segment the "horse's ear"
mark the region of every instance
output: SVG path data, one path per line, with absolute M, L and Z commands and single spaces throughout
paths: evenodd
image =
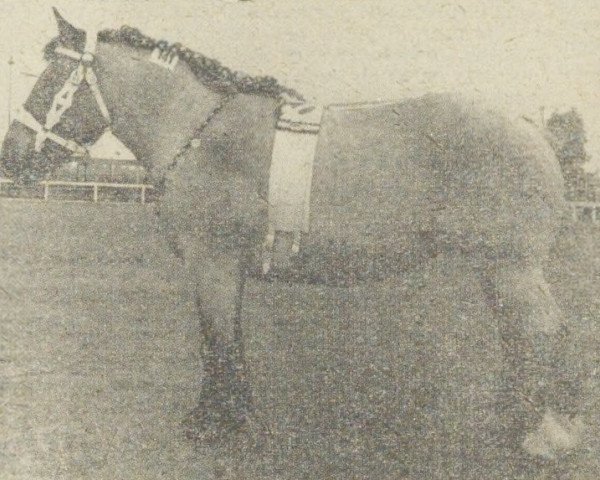
M 67 47 L 78 50 L 82 49 L 85 44 L 86 35 L 84 31 L 75 27 L 64 18 L 54 6 L 53 11 L 56 20 L 59 33 L 59 37 L 61 44 Z

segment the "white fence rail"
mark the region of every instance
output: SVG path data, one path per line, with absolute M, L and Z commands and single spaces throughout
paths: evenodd
M 51 191 L 51 187 L 62 187 L 73 188 L 92 189 L 92 202 L 98 202 L 99 196 L 99 191 L 102 189 L 127 190 L 135 190 L 139 191 L 139 200 L 141 204 L 146 203 L 146 195 L 148 191 L 154 189 L 153 185 L 146 184 L 91 182 L 80 182 L 52 180 L 38 182 L 44 188 L 43 196 L 46 201 L 50 198 Z M 3 178 L 0 178 L 0 193 L 4 184 L 13 184 L 12 180 Z
M 148 190 L 154 189 L 153 185 L 137 183 L 116 183 L 94 182 L 82 182 L 51 180 L 39 182 L 44 188 L 43 200 L 48 200 L 51 193 L 51 187 L 61 187 L 91 189 L 93 202 L 98 202 L 100 189 L 106 189 L 139 190 L 139 203 L 145 203 Z M 568 203 L 574 220 L 582 220 L 587 218 L 595 223 L 600 221 L 600 202 L 576 201 L 569 201 Z M 13 184 L 12 180 L 0 177 L 0 194 L 4 184 Z
M 574 201 L 568 202 L 571 209 L 571 212 L 574 220 L 582 220 L 588 217 L 593 223 L 600 222 L 600 202 Z

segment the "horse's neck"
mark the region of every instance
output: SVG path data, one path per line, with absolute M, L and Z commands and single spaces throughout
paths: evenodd
M 137 103 L 130 101 L 130 107 L 113 123 L 113 132 L 149 170 L 160 172 L 172 164 L 177 154 L 194 136 L 223 101 L 225 95 L 211 91 L 194 80 L 176 89 L 165 89 L 167 97 L 156 107 L 143 104 L 144 99 Z
M 145 166 L 152 170 L 162 170 L 172 165 L 176 155 L 203 129 L 209 135 L 202 135 L 203 142 L 215 144 L 214 150 L 209 156 L 217 165 L 242 165 L 246 176 L 252 177 L 264 174 L 264 147 L 271 148 L 268 137 L 273 133 L 279 100 L 259 95 L 239 94 L 230 97 L 207 86 L 200 81 L 185 62 L 180 62 L 174 70 L 167 70 L 148 61 L 131 62 L 131 58 L 142 58 L 144 54 L 136 49 L 117 44 L 99 42 L 97 55 L 104 60 L 99 63 L 97 74 L 103 90 L 104 98 L 113 118 L 113 132 Z

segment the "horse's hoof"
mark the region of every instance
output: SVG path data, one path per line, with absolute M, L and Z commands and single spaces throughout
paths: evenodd
M 536 430 L 527 434 L 522 446 L 528 454 L 550 460 L 555 459 L 562 454 L 569 453 L 574 450 L 580 445 L 583 434 L 584 426 L 582 419 L 579 416 L 572 419 L 565 415 L 558 414 L 549 409 L 546 412 Z
M 214 414 L 217 412 L 209 412 L 203 411 L 203 407 L 201 406 L 192 411 L 184 423 L 185 433 L 186 438 L 200 444 L 213 445 L 223 442 L 230 438 L 243 429 L 245 423 L 245 419 L 235 419 L 230 415 Z
M 189 414 L 184 422 L 184 426 L 186 437 L 197 442 L 214 444 L 226 440 L 242 430 L 247 422 L 247 406 L 238 391 L 233 392 L 230 384 L 207 379 L 203 384 L 200 392 L 199 405 Z

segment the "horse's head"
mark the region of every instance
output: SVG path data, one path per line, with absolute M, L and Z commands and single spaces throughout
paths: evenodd
M 251 97 L 265 97 L 277 103 L 284 94 L 300 99 L 299 94 L 282 86 L 273 77 L 252 77 L 226 68 L 218 62 L 178 44 L 155 40 L 128 26 L 96 33 L 74 27 L 55 10 L 59 33 L 45 48 L 45 59 L 49 62 L 20 111 L 20 117 L 9 126 L 0 157 L 0 171 L 16 179 L 27 180 L 40 179 L 70 158 L 73 152 L 83 152 L 109 128 L 148 168 L 171 165 L 173 159 L 225 104 L 225 98 L 241 94 Z
M 75 152 L 85 152 L 85 146 L 94 142 L 102 134 L 108 123 L 96 98 L 95 89 L 91 75 L 94 62 L 93 50 L 95 39 L 87 38 L 85 32 L 71 25 L 55 10 L 59 35 L 48 44 L 45 50 L 45 57 L 48 61 L 48 66 L 40 76 L 29 96 L 20 110 L 18 119 L 11 124 L 5 138 L 1 155 L 2 170 L 8 175 L 20 180 L 38 180 L 57 167 Z
M 18 180 L 30 181 L 39 180 L 71 158 L 73 153 L 84 153 L 108 128 L 148 166 L 170 162 L 178 150 L 189 140 L 193 133 L 217 106 L 225 92 L 197 82 L 197 76 L 185 62 L 177 62 L 178 46 L 150 39 L 129 27 L 97 33 L 75 28 L 54 9 L 59 33 L 45 48 L 44 56 L 48 63 L 5 137 L 0 160 L 3 173 Z

